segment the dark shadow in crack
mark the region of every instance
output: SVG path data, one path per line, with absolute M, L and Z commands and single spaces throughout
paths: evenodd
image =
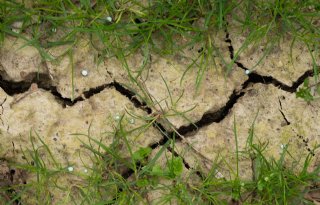
M 150 107 L 149 108 L 145 102 L 142 102 L 137 99 L 136 94 L 132 91 L 128 89 L 119 83 L 115 81 L 112 84 L 113 87 L 121 94 L 125 96 L 133 103 L 135 107 L 143 110 L 147 113 L 150 114 L 152 113 L 152 109 Z
M 177 130 L 179 134 L 184 135 L 188 134 L 197 130 L 205 126 L 209 125 L 213 123 L 219 123 L 228 115 L 230 111 L 240 98 L 245 95 L 247 86 L 251 84 L 261 83 L 262 84 L 271 84 L 277 87 L 282 90 L 292 93 L 296 92 L 297 88 L 301 85 L 306 78 L 313 75 L 313 71 L 307 71 L 295 81 L 291 87 L 284 84 L 271 77 L 262 76 L 255 73 L 251 73 L 248 80 L 243 83 L 241 90 L 237 92 L 235 91 L 233 92 L 225 106 L 216 111 L 212 112 L 205 113 L 200 120 L 192 124 L 187 125 L 179 127 Z
M 230 111 L 240 98 L 245 95 L 246 91 L 245 90 L 248 85 L 258 83 L 267 84 L 271 84 L 285 91 L 292 93 L 296 91 L 306 78 L 313 75 L 313 71 L 311 70 L 306 72 L 301 76 L 290 86 L 287 85 L 270 76 L 263 76 L 254 72 L 249 75 L 249 79 L 244 82 L 240 91 L 234 91 L 231 95 L 226 105 L 215 111 L 211 112 L 205 113 L 200 120 L 194 123 L 178 128 L 177 132 L 169 132 L 158 122 L 154 122 L 152 126 L 160 131 L 162 135 L 162 139 L 158 142 L 149 146 L 153 149 L 165 144 L 170 139 L 175 139 L 181 142 L 182 138 L 178 136 L 189 134 L 203 127 L 211 124 L 220 122 L 228 115 Z M 39 88 L 49 91 L 55 96 L 58 101 L 62 103 L 63 107 L 72 106 L 78 102 L 85 100 L 99 93 L 107 88 L 114 88 L 122 95 L 127 97 L 134 105 L 136 107 L 145 111 L 146 113 L 151 114 L 152 110 L 146 103 L 137 99 L 136 94 L 119 83 L 115 81 L 109 84 L 105 84 L 94 88 L 91 88 L 83 93 L 83 97 L 78 97 L 73 100 L 69 98 L 65 98 L 58 92 L 57 87 L 53 85 L 49 75 L 43 74 L 33 73 L 33 78 L 29 81 L 25 81 L 17 82 L 5 80 L 0 75 L 0 87 L 9 95 L 13 95 L 26 92 L 34 82 L 37 84 Z M 234 50 L 228 33 L 226 30 L 226 42 L 229 43 L 230 58 L 234 59 Z M 242 69 L 247 70 L 245 66 L 239 62 L 235 61 L 236 65 Z M 127 178 L 134 172 L 128 169 L 128 172 L 123 174 Z M 189 170 L 190 166 L 184 160 L 185 167 Z M 199 177 L 202 173 L 198 173 Z
M 216 111 L 212 112 L 205 113 L 200 120 L 192 124 L 185 126 L 181 127 L 177 130 L 179 134 L 184 135 L 197 130 L 212 123 L 218 123 L 222 121 L 229 113 L 230 111 L 237 102 L 239 98 L 240 98 L 246 93 L 242 91 L 238 93 L 234 91 L 231 96 L 230 96 L 228 101 L 225 106 Z M 244 83 L 245 87 L 248 83 Z
M 56 86 L 54 86 L 49 76 L 50 75 L 39 73 L 31 73 L 30 76 L 34 76 L 28 81 L 20 81 L 18 82 L 5 80 L 1 75 L 0 78 L 0 86 L 8 95 L 12 96 L 14 95 L 23 93 L 28 91 L 32 84 L 37 84 L 37 87 L 50 92 L 54 95 L 58 102 L 60 102 L 63 106 L 63 107 L 76 105 L 75 104 L 80 101 L 83 101 L 99 93 L 105 89 L 108 88 L 112 87 L 116 87 L 116 83 L 104 84 L 88 90 L 83 92 L 83 95 L 76 98 L 72 100 L 73 99 L 63 97 L 58 91 Z
M 307 71 L 303 74 L 294 82 L 293 82 L 291 86 L 289 86 L 282 82 L 271 76 L 264 76 L 259 74 L 255 72 L 250 73 L 249 75 L 249 79 L 251 83 L 271 84 L 280 89 L 291 93 L 296 92 L 297 88 L 301 85 L 306 78 L 309 77 L 313 76 L 313 69 Z M 226 36 L 225 38 L 225 42 L 229 44 L 228 49 L 229 47 L 230 59 L 235 61 L 233 62 L 240 68 L 244 70 L 249 70 L 249 69 L 236 59 L 234 59 L 234 50 L 230 36 L 227 29 L 225 29 Z

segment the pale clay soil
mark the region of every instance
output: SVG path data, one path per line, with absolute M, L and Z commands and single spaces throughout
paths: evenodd
M 48 77 L 48 82 L 60 95 L 60 99 L 47 89 L 43 89 L 34 82 L 27 91 L 10 95 L 0 88 L 0 159 L 0 178 L 10 171 L 5 161 L 11 161 L 24 163 L 23 152 L 32 148 L 30 137 L 34 139 L 35 147 L 42 146 L 37 136 L 50 148 L 55 159 L 64 166 L 72 165 L 75 171 L 80 171 L 92 166 L 92 154 L 82 146 L 82 142 L 89 143 L 87 135 L 107 145 L 112 143 L 113 132 L 119 116 L 124 116 L 123 122 L 127 131 L 147 123 L 141 119 L 137 119 L 132 116 L 159 116 L 158 121 L 168 133 L 185 127 L 189 127 L 176 143 L 175 150 L 190 167 L 184 168 L 183 175 L 192 178 L 193 183 L 197 183 L 198 177 L 189 173 L 194 169 L 207 173 L 217 156 L 224 159 L 235 170 L 235 139 L 233 129 L 236 122 L 239 150 L 244 150 L 250 127 L 256 117 L 254 128 L 254 142 L 269 143 L 266 155 L 272 157 L 279 158 L 283 146 L 289 145 L 288 149 L 294 158 L 298 160 L 309 153 L 312 148 L 320 143 L 320 128 L 318 124 L 320 120 L 320 101 L 308 103 L 296 98 L 294 93 L 283 90 L 273 84 L 255 83 L 247 83 L 249 78 L 244 71 L 235 64 L 227 77 L 224 73 L 225 67 L 220 58 L 215 57 L 216 64 L 206 73 L 198 92 L 194 91 L 197 68 L 189 69 L 180 85 L 181 77 L 200 47 L 186 48 L 183 54 L 170 57 L 164 57 L 154 54 L 147 57 L 138 52 L 128 58 L 128 66 L 134 75 L 142 65 L 144 60 L 148 59 L 147 68 L 138 79 L 146 92 L 131 82 L 120 61 L 115 58 L 107 58 L 97 64 L 98 53 L 92 46 L 88 37 L 84 36 L 73 47 L 61 46 L 46 50 L 53 56 L 58 56 L 71 49 L 73 50 L 73 60 L 67 55 L 59 57 L 57 61 L 43 62 L 37 50 L 29 46 L 24 46 L 25 40 L 6 37 L 0 51 L 0 67 L 2 79 L 8 82 L 31 82 L 38 72 Z M 290 44 L 284 39 L 276 49 L 266 56 L 264 61 L 253 69 L 258 75 L 271 77 L 290 87 L 306 72 L 312 70 L 312 61 L 305 45 L 297 43 L 292 48 L 292 63 L 289 56 Z M 149 126 L 144 129 L 140 129 L 128 135 L 128 139 L 134 151 L 141 147 L 152 146 L 165 137 L 154 126 Z M 145 107 L 136 105 L 121 92 L 114 87 L 113 82 L 119 83 L 141 96 L 147 93 L 150 101 L 146 103 L 153 113 L 147 113 Z M 237 60 L 250 70 L 262 55 L 263 46 L 247 50 Z M 228 26 L 229 35 L 234 51 L 238 50 L 246 35 L 233 26 Z M 252 178 L 252 163 L 248 157 L 240 155 L 240 176 L 245 179 Z M 223 56 L 229 61 L 229 43 L 225 41 L 225 33 L 220 33 L 213 37 Z M 67 188 L 83 183 L 80 179 L 67 175 L 60 178 L 61 184 Z M 230 178 L 234 177 L 226 165 L 217 168 L 217 176 Z M 320 164 L 320 153 L 315 151 L 310 170 Z M 66 196 L 59 189 L 52 189 L 52 195 L 55 201 Z M 154 201 L 164 193 L 154 191 L 148 195 L 147 200 Z M 84 93 L 100 86 L 101 90 L 86 98 Z M 63 104 L 63 100 L 78 99 L 77 103 Z M 181 112 L 191 110 L 184 115 L 173 115 L 176 111 Z M 24 176 L 26 182 L 33 180 L 33 176 Z M 88 76 L 80 75 L 83 69 L 88 70 Z M 121 146 L 125 158 L 130 154 Z M 191 124 L 198 122 L 199 128 L 195 129 Z M 160 158 L 159 163 L 163 166 L 165 158 Z M 165 120 L 160 116 L 164 114 L 170 114 Z M 212 118 L 203 119 L 204 113 Z M 218 115 L 223 116 L 218 120 L 213 119 Z M 163 184 L 171 183 L 164 179 Z M 175 103 L 171 104 L 170 95 Z M 161 145 L 153 150 L 154 154 Z M 54 166 L 48 161 L 48 167 Z M 228 112 L 218 113 L 224 109 Z M 135 97 L 141 102 L 141 98 Z

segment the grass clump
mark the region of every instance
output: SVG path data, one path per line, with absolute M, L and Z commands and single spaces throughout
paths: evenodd
M 318 149 L 318 145 L 302 159 L 296 160 L 288 150 L 290 144 L 283 146 L 279 159 L 267 157 L 267 153 L 266 150 L 269 144 L 254 143 L 253 140 L 254 130 L 253 124 L 249 132 L 246 151 L 252 160 L 253 170 L 253 181 L 247 184 L 253 194 L 251 203 L 256 204 L 268 204 L 272 203 L 279 204 L 312 204 L 312 202 L 306 200 L 305 195 L 313 184 L 317 184 L 320 179 L 320 166 L 316 165 L 310 173 L 310 168 L 314 151 Z M 302 160 L 304 164 L 298 162 Z
M 317 60 L 319 57 L 319 44 L 318 44 L 320 37 L 319 23 L 320 15 L 320 5 L 318 1 L 311 0 L 307 1 L 301 1 L 297 0 L 293 1 L 279 0 L 265 1 L 255 0 L 253 1 L 239 1 L 239 6 L 237 6 L 232 14 L 231 19 L 239 24 L 241 29 L 244 31 L 248 31 L 248 36 L 234 57 L 235 59 L 251 45 L 255 46 L 260 45 L 264 45 L 264 53 L 261 57 L 251 69 L 254 69 L 266 56 L 269 53 L 283 41 L 289 39 L 291 42 L 291 50 L 297 42 L 301 42 L 307 47 L 312 60 L 313 70 L 316 77 L 319 71 L 317 64 Z M 292 60 L 292 54 L 290 53 L 287 57 Z
M 235 155 L 238 163 L 243 159 L 252 159 L 252 180 L 242 178 L 239 172 L 242 168 L 238 165 L 236 170 L 230 170 L 234 175 L 228 178 L 218 173 L 219 169 L 226 166 L 231 167 L 226 160 L 216 161 L 207 175 L 192 168 L 186 168 L 185 161 L 173 151 L 175 146 L 175 140 L 169 140 L 164 145 L 154 149 L 147 147 L 142 147 L 129 152 L 129 156 L 125 156 L 121 146 L 125 145 L 127 150 L 133 150 L 130 144 L 126 143 L 126 133 L 120 125 L 115 133 L 121 133 L 120 135 L 116 135 L 112 144 L 107 145 L 89 136 L 89 142 L 83 142 L 83 147 L 92 153 L 92 166 L 86 168 L 86 174 L 80 171 L 70 172 L 67 167 L 61 165 L 54 157 L 50 150 L 38 136 L 41 146 L 37 147 L 34 145 L 31 150 L 25 153 L 25 157 L 30 160 L 25 164 L 11 164 L 17 170 L 24 170 L 29 176 L 29 180 L 24 184 L 11 185 L 2 187 L 0 196 L 9 204 L 17 202 L 24 204 L 31 200 L 33 204 L 51 204 L 55 203 L 76 204 L 197 204 L 312 204 L 308 195 L 312 192 L 316 193 L 320 191 L 316 184 L 320 182 L 320 166 L 310 169 L 313 155 L 310 153 L 304 158 L 304 162 L 301 166 L 293 160 L 287 145 L 283 150 L 278 160 L 267 156 L 266 150 L 268 145 L 254 142 L 253 124 L 249 132 L 246 149 L 244 150 L 236 149 Z M 61 184 L 59 180 L 68 181 L 72 184 Z M 234 128 L 235 134 L 238 129 Z M 60 197 L 58 193 L 63 193 Z M 313 151 L 317 150 L 316 146 Z
M 127 57 L 141 48 L 147 60 L 152 52 L 162 55 L 174 55 L 178 53 L 183 53 L 183 49 L 200 45 L 202 51 L 193 57 L 191 64 L 186 73 L 191 67 L 198 70 L 195 82 L 197 91 L 208 69 L 215 67 L 214 56 L 219 56 L 223 58 L 219 49 L 215 44 L 215 35 L 220 32 L 224 32 L 227 26 L 237 22 L 241 31 L 248 31 L 248 35 L 230 63 L 224 59 L 222 59 L 229 72 L 234 62 L 249 46 L 264 45 L 264 53 L 251 69 L 253 69 L 264 60 L 265 56 L 273 50 L 284 39 L 291 38 L 291 49 L 297 41 L 305 44 L 312 58 L 313 70 L 317 77 L 318 71 L 317 63 L 319 55 L 320 25 L 320 6 L 318 0 L 299 1 L 277 0 L 267 1 L 255 0 L 251 1 L 247 0 L 189 1 L 141 1 L 137 0 L 119 1 L 110 1 L 70 0 L 66 1 L 60 0 L 49 1 L 45 0 L 25 1 L 6 0 L 0 2 L 0 42 L 8 35 L 24 38 L 32 45 L 38 49 L 42 57 L 46 60 L 52 60 L 56 58 L 47 53 L 47 48 L 74 43 L 79 38 L 83 35 L 89 35 L 93 45 L 99 52 L 100 60 L 106 57 L 119 56 Z M 145 65 L 142 70 L 149 68 Z
M 249 30 L 249 35 L 234 57 L 233 62 L 251 45 L 264 44 L 267 49 L 257 64 L 284 38 L 289 35 L 292 40 L 292 48 L 296 41 L 303 42 L 308 48 L 312 57 L 315 78 L 318 74 L 317 59 L 319 48 L 318 43 L 320 37 L 319 22 L 320 3 L 316 0 L 300 1 L 275 0 L 271 1 L 250 0 L 236 1 L 229 0 L 207 1 L 202 0 L 194 1 L 148 1 L 144 4 L 140 1 L 115 1 L 61 0 L 11 1 L 0 1 L 0 41 L 4 41 L 6 34 L 26 39 L 28 45 L 36 47 L 43 58 L 50 61 L 56 58 L 47 53 L 46 49 L 62 45 L 73 45 L 81 35 L 90 35 L 91 42 L 102 58 L 107 57 L 116 57 L 121 61 L 131 81 L 138 85 L 143 92 L 143 88 L 138 79 L 146 66 L 150 53 L 155 52 L 162 55 L 173 55 L 197 44 L 201 44 L 201 49 L 183 75 L 196 66 L 198 70 L 195 83 L 198 89 L 207 69 L 214 63 L 213 56 L 222 54 L 214 43 L 214 34 L 226 28 L 228 18 L 239 23 L 242 30 Z M 108 145 L 87 135 L 88 142 L 83 141 L 83 147 L 92 154 L 92 167 L 86 167 L 87 173 L 68 172 L 68 166 L 62 166 L 52 154 L 49 147 L 37 136 L 41 146 L 33 145 L 30 151 L 26 152 L 24 157 L 29 160 L 26 164 L 12 165 L 28 173 L 32 179 L 25 184 L 6 183 L 1 187 L 0 198 L 8 204 L 21 203 L 29 197 L 33 204 L 53 204 L 56 197 L 63 203 L 88 204 L 168 204 L 172 203 L 185 204 L 311 204 L 306 197 L 310 191 L 318 191 L 318 187 L 312 188 L 313 184 L 319 183 L 320 166 L 310 171 L 312 154 L 308 154 L 304 160 L 302 168 L 294 162 L 288 165 L 287 159 L 292 157 L 286 146 L 279 159 L 269 158 L 266 153 L 267 145 L 253 142 L 253 126 L 249 133 L 246 150 L 238 150 L 238 143 L 235 154 L 237 169 L 231 171 L 235 175 L 229 179 L 217 175 L 217 169 L 227 163 L 222 158 L 221 163 L 215 164 L 207 175 L 191 168 L 186 169 L 186 163 L 182 157 L 174 153 L 175 139 L 169 139 L 164 145 L 153 150 L 149 147 L 133 148 L 128 138 L 129 132 L 121 124 L 121 120 L 113 134 L 114 140 Z M 176 99 L 172 97 L 169 86 L 164 82 L 169 94 L 169 103 L 166 102 L 167 112 L 162 108 L 153 116 L 143 119 L 150 122 L 140 128 L 149 127 L 160 119 L 171 125 L 166 118 L 178 115 L 191 122 L 184 114 L 193 109 L 182 111 L 177 110 L 176 106 L 183 94 Z M 138 72 L 131 72 L 126 61 L 128 56 L 141 48 L 147 61 Z M 252 159 L 253 169 L 253 176 L 251 180 L 243 180 L 239 174 L 241 157 Z M 310 84 L 306 80 L 303 86 L 296 95 L 309 101 L 313 100 Z M 67 188 L 60 185 L 60 179 L 73 179 L 77 182 Z M 152 96 L 143 93 L 148 104 L 154 104 Z M 52 196 L 53 189 L 63 193 L 63 197 Z M 72 62 L 72 54 L 68 51 L 63 55 L 69 55 Z M 237 143 L 237 131 L 235 126 L 234 131 Z M 153 192 L 157 197 L 151 198 Z M 123 153 L 123 146 L 127 154 Z

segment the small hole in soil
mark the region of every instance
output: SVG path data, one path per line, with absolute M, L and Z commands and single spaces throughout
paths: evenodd
M 10 172 L 11 175 L 14 175 L 16 171 L 13 169 L 11 169 Z
M 138 18 L 135 18 L 134 21 L 135 23 L 140 24 L 143 22 Z

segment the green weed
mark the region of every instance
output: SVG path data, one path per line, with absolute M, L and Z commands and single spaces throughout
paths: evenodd
M 291 36 L 293 46 L 296 41 L 303 42 L 308 48 L 313 60 L 314 74 L 318 74 L 317 60 L 319 53 L 319 47 L 317 43 L 320 38 L 320 33 L 318 22 L 320 17 L 319 2 L 315 0 L 301 1 L 295 1 L 273 0 L 268 2 L 259 0 L 251 1 L 247 0 L 189 1 L 148 1 L 144 3 L 138 0 L 118 1 L 67 1 L 57 0 L 51 1 L 41 0 L 20 2 L 12 0 L 0 1 L 0 38 L 2 42 L 6 35 L 12 35 L 26 40 L 28 44 L 37 48 L 42 57 L 46 60 L 55 59 L 44 49 L 55 46 L 71 44 L 84 35 L 89 35 L 93 46 L 98 50 L 100 61 L 106 57 L 118 56 L 121 61 L 139 49 L 142 49 L 146 59 L 135 78 L 141 75 L 142 70 L 147 69 L 148 55 L 153 52 L 163 55 L 174 55 L 178 53 L 182 54 L 183 48 L 191 48 L 197 45 L 201 45 L 202 51 L 194 56 L 189 67 L 185 70 L 185 74 L 190 69 L 197 69 L 197 75 L 195 79 L 196 90 L 198 90 L 208 69 L 215 66 L 214 56 L 222 56 L 214 44 L 215 34 L 227 27 L 226 19 L 230 17 L 232 21 L 240 22 L 241 30 L 248 30 L 249 34 L 241 47 L 235 54 L 227 70 L 231 71 L 232 65 L 239 55 L 251 45 L 263 44 L 265 48 L 264 54 L 253 68 L 258 65 L 271 50 L 280 43 L 281 39 Z M 223 58 L 221 62 L 226 62 Z
M 310 102 L 314 100 L 319 99 L 319 97 L 315 97 L 316 95 L 320 95 L 320 83 L 318 82 L 314 84 L 310 85 L 309 80 L 310 79 L 305 79 L 302 87 L 300 87 L 296 93 L 296 97 L 304 99 L 306 102 Z
M 119 123 L 114 133 L 115 138 L 112 144 L 107 145 L 87 135 L 82 135 L 90 139 L 87 143 L 83 141 L 83 147 L 92 153 L 93 167 L 87 167 L 89 174 L 82 174 L 78 172 L 70 172 L 55 159 L 48 146 L 44 144 L 40 137 L 31 138 L 32 146 L 31 150 L 24 152 L 28 163 L 15 165 L 19 169 L 25 170 L 28 174 L 34 176 L 33 180 L 23 184 L 15 185 L 10 188 L 16 190 L 8 203 L 18 199 L 23 202 L 27 194 L 34 204 L 52 204 L 51 191 L 57 189 L 66 193 L 66 199 L 59 199 L 66 203 L 87 204 L 148 204 L 152 201 L 145 200 L 148 195 L 156 190 L 165 193 L 151 203 L 162 204 L 167 204 L 175 202 L 179 204 L 226 204 L 230 202 L 248 204 L 268 204 L 272 203 L 279 204 L 312 204 L 304 197 L 310 190 L 313 183 L 319 182 L 320 167 L 315 168 L 312 172 L 308 171 L 312 158 L 311 153 L 305 158 L 302 167 L 297 167 L 297 163 L 288 164 L 286 158 L 292 159 L 286 145 L 279 159 L 270 158 L 265 153 L 268 144 L 255 143 L 254 136 L 254 122 L 249 132 L 247 143 L 245 150 L 236 149 L 235 155 L 238 163 L 241 155 L 251 159 L 253 163 L 253 177 L 251 181 L 241 179 L 239 175 L 239 165 L 234 172 L 234 177 L 229 179 L 218 175 L 217 170 L 229 161 L 222 160 L 216 160 L 210 171 L 207 175 L 197 175 L 195 170 L 190 169 L 188 175 L 183 174 L 184 164 L 182 157 L 172 154 L 168 155 L 167 147 L 174 151 L 174 140 L 168 140 L 166 144 L 160 147 L 157 152 L 151 155 L 152 149 L 148 147 L 143 147 L 133 150 L 127 138 L 128 132 Z M 72 189 L 62 187 L 57 182 L 60 177 L 75 177 L 82 182 L 74 185 Z M 119 147 L 123 143 L 129 153 L 129 157 L 125 156 Z M 165 159 L 165 167 L 159 164 L 159 158 Z M 234 126 L 235 138 L 237 142 L 236 126 Z M 171 185 L 162 182 L 169 179 Z M 35 139 L 38 145 L 34 144 Z M 316 146 L 313 151 L 317 150 Z M 81 136 L 77 134 L 81 140 Z

